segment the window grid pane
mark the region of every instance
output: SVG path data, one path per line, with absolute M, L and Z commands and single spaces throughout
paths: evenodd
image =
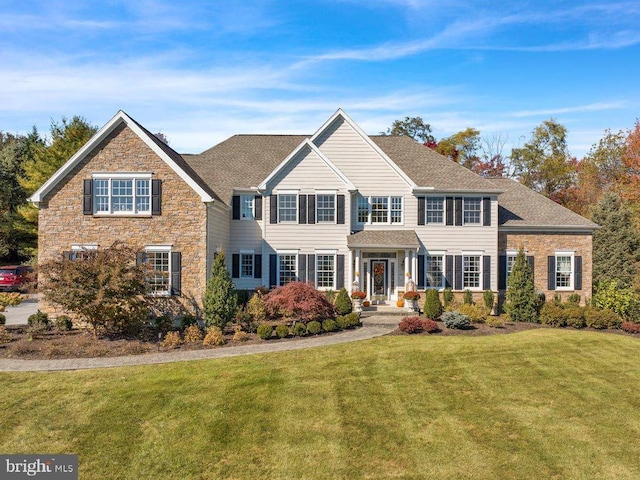
M 516 260 L 516 255 L 510 254 L 512 255 L 507 255 L 506 260 L 506 279 L 508 279 L 510 275 Z
M 358 223 L 368 223 L 369 219 L 369 215 L 370 207 L 369 202 L 367 197 L 358 196 L 357 204 L 358 212 Z
M 335 222 L 335 196 L 328 194 L 317 194 L 316 206 L 317 222 Z
M 241 198 L 241 218 L 246 219 L 254 219 L 254 196 L 246 196 L 242 195 Z
M 463 256 L 463 288 L 480 288 L 480 277 L 481 273 L 480 256 Z
M 297 222 L 297 195 L 293 194 L 278 194 L 279 210 L 279 222 Z
M 472 198 L 463 198 L 463 215 L 465 224 L 481 224 L 481 199 L 476 197 Z
M 279 255 L 279 285 L 281 286 L 286 284 L 292 282 L 296 281 L 296 273 L 297 255 L 293 254 L 294 255 Z
M 136 180 L 136 212 L 150 212 L 150 181 L 145 179 L 146 180 Z
M 444 208 L 444 197 L 426 197 L 426 224 L 442 224 L 444 216 L 443 214 Z
M 571 288 L 572 256 L 556 256 L 556 287 L 565 288 Z
M 442 288 L 444 275 L 443 270 L 443 256 L 426 256 L 426 278 L 427 288 Z
M 253 277 L 253 262 L 254 258 L 253 254 L 241 254 L 241 277 Z
M 334 267 L 335 263 L 335 259 L 334 255 L 317 255 L 317 264 L 316 268 L 317 280 L 317 288 L 334 288 L 334 283 L 335 271 Z
M 388 223 L 389 207 L 389 201 L 388 197 L 371 197 L 371 223 Z
M 402 197 L 391 197 L 391 223 L 402 223 Z
M 112 212 L 133 212 L 133 184 L 132 180 L 117 180 L 113 179 L 111 182 L 112 186 L 111 190 L 112 194 Z
M 169 262 L 170 252 L 147 252 L 147 262 L 153 270 L 148 277 L 148 283 L 152 292 L 168 292 L 170 287 L 169 268 Z
M 98 179 L 94 180 L 95 202 L 95 212 L 109 212 L 109 180 L 105 179 Z

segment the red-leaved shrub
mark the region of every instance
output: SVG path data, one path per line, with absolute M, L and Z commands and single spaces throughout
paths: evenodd
M 438 325 L 436 321 L 431 319 L 426 319 L 422 320 L 422 330 L 425 332 L 430 333 L 435 331 L 438 330 Z
M 412 317 L 404 317 L 399 324 L 398 328 L 403 332 L 408 334 L 417 333 L 423 331 L 423 324 L 420 318 L 416 316 Z
M 336 314 L 335 308 L 327 299 L 325 294 L 315 289 L 313 285 L 301 282 L 291 282 L 282 287 L 278 287 L 264 296 L 264 303 L 268 314 L 272 317 L 282 316 L 289 317 L 293 317 L 300 320 L 304 323 L 316 320 L 323 320 L 329 318 L 335 318 Z
M 623 322 L 621 326 L 622 330 L 623 330 L 628 333 L 640 333 L 640 323 L 627 322 Z

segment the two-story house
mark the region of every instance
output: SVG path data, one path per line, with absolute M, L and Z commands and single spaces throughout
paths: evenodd
M 201 298 L 214 254 L 224 250 L 237 289 L 282 285 L 295 280 L 312 282 L 318 289 L 352 288 L 355 281 L 373 300 L 395 300 L 404 289 L 409 276 L 420 289 L 450 287 L 455 291 L 503 291 L 517 250 L 523 246 L 534 270 L 536 288 L 548 294 L 578 292 L 583 299 L 591 295 L 591 235 L 597 225 L 510 179 L 486 179 L 404 136 L 368 136 L 340 109 L 312 135 L 236 135 L 198 155 L 179 155 L 123 112 L 119 112 L 30 199 L 39 206 L 39 262 L 85 249 L 105 247 L 120 239 L 146 249 L 145 260 L 166 274 L 152 286 L 159 293 Z

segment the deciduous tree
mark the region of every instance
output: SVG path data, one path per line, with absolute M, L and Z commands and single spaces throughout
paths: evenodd
M 403 120 L 395 120 L 390 128 L 388 128 L 386 132 L 380 132 L 384 135 L 390 135 L 407 136 L 415 140 L 425 144 L 435 144 L 435 137 L 433 136 L 430 124 L 424 122 L 421 117 L 407 117 Z

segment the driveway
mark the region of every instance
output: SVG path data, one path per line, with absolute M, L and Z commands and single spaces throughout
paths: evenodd
M 19 305 L 7 307 L 3 313 L 6 316 L 6 325 L 18 325 L 27 324 L 27 320 L 29 316 L 37 312 L 38 300 L 38 294 L 32 294 Z

